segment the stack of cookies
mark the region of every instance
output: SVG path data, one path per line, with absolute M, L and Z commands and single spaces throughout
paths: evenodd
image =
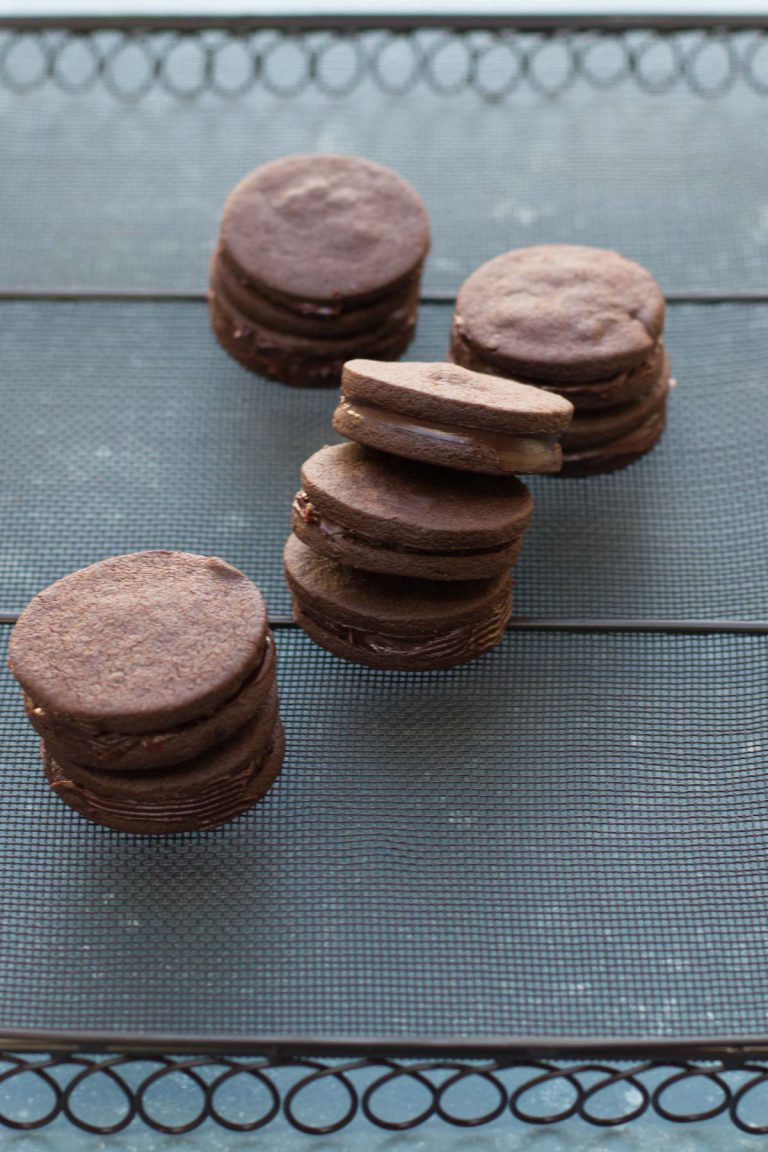
M 63 801 L 95 822 L 124 832 L 161 833 L 204 830 L 224 823 L 251 806 L 268 790 L 281 769 L 284 746 L 275 679 L 275 651 L 262 594 L 240 571 L 217 558 L 177 552 L 152 551 L 110 558 L 67 576 L 37 595 L 21 615 L 10 638 L 9 667 L 23 689 L 27 716 L 43 739 L 42 756 L 47 779 Z
M 665 428 L 667 399 L 671 384 L 669 364 L 662 340 L 666 302 L 659 286 L 644 268 L 612 251 L 571 245 L 542 245 L 510 251 L 484 264 L 465 282 L 458 295 L 451 336 L 451 356 L 456 363 L 480 371 L 524 381 L 566 397 L 575 407 L 575 417 L 562 439 L 564 476 L 611 472 L 635 462 L 657 443 Z
M 558 440 L 574 411 L 568 401 L 533 388 L 441 363 L 390 364 L 358 359 L 344 365 L 341 400 L 334 417 L 334 427 L 353 442 L 322 449 L 305 462 L 293 508 L 293 532 L 285 549 L 285 568 L 297 622 L 316 643 L 345 659 L 379 669 L 425 670 L 451 667 L 480 655 L 499 643 L 512 610 L 512 569 L 534 507 L 530 493 L 515 473 L 558 471 L 562 460 Z
M 283 158 L 257 169 L 236 187 L 227 200 L 210 272 L 209 306 L 213 329 L 222 347 L 247 368 L 293 385 L 338 385 L 343 362 L 356 355 L 396 359 L 406 348 L 415 330 L 421 272 L 430 241 L 427 211 L 415 190 L 395 172 L 370 161 L 338 155 L 307 155 Z

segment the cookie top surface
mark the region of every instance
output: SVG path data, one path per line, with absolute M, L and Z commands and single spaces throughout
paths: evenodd
M 470 276 L 459 291 L 455 317 L 457 330 L 473 348 L 499 368 L 544 379 L 585 380 L 609 376 L 642 362 L 651 352 L 663 331 L 665 303 L 660 287 L 646 269 L 615 252 L 596 248 L 568 245 L 542 245 L 512 250 L 489 261 Z
M 257 169 L 236 186 L 225 203 L 219 240 L 231 260 L 248 281 L 279 298 L 319 301 L 373 297 L 406 278 L 424 258 L 429 248 L 429 222 L 424 204 L 414 189 L 394 171 L 370 161 L 348 156 L 317 154 L 284 157 Z
M 513 477 L 497 477 L 457 473 L 452 470 L 395 458 L 354 443 L 324 447 L 307 460 L 301 470 L 302 487 L 318 514 L 380 542 L 416 548 L 471 548 L 497 545 L 515 537 L 527 527 L 533 510 L 533 499 L 525 484 Z
M 374 574 L 351 568 L 319 555 L 293 535 L 287 541 L 284 555 L 286 577 L 291 590 L 300 600 L 302 608 L 352 626 L 370 627 L 373 633 L 400 635 L 421 635 L 477 620 L 493 609 L 511 586 L 511 577 L 507 574 L 484 580 L 448 583 Z
M 109 558 L 65 577 L 35 596 L 22 614 L 13 631 L 9 648 L 9 667 L 33 702 L 69 719 L 106 731 L 145 732 L 180 724 L 204 715 L 228 699 L 263 658 L 268 630 L 266 607 L 259 591 L 243 573 L 218 558 L 168 551 L 148 551 Z
M 342 394 L 350 400 L 357 400 L 417 420 L 517 434 L 548 434 L 561 432 L 567 427 L 573 414 L 573 406 L 560 396 L 505 378 L 472 371 L 454 364 L 437 362 L 391 362 L 357 359 L 346 362 L 342 374 Z

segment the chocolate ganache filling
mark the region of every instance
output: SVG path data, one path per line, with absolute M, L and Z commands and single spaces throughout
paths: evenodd
M 294 607 L 299 624 L 305 619 L 322 631 L 338 638 L 347 644 L 381 656 L 400 656 L 439 660 L 460 656 L 466 652 L 479 653 L 495 645 L 501 638 L 511 613 L 512 593 L 510 587 L 497 601 L 489 612 L 479 620 L 437 633 L 426 635 L 399 635 L 370 630 L 325 617 L 321 618 L 296 603 Z
M 359 400 L 352 396 L 342 394 L 339 405 L 346 415 L 357 421 L 378 425 L 383 430 L 415 433 L 420 436 L 458 448 L 491 452 L 501 464 L 511 469 L 519 465 L 522 457 L 550 457 L 558 449 L 559 437 L 553 434 L 518 434 L 498 432 L 488 429 L 451 425 L 433 421 L 422 421 L 417 418 Z
M 201 821 L 224 820 L 237 813 L 239 802 L 247 797 L 253 786 L 258 787 L 262 780 L 266 783 L 270 775 L 270 760 L 276 751 L 277 739 L 273 734 L 263 754 L 252 759 L 236 773 L 198 791 L 196 795 L 152 800 L 151 796 L 145 801 L 132 797 L 127 798 L 103 797 L 69 777 L 64 769 L 50 755 L 48 761 L 51 788 L 68 795 L 93 819 L 108 823 L 110 817 L 115 818 L 155 821 L 194 818 Z

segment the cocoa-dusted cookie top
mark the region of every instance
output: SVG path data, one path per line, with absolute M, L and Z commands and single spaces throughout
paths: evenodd
M 567 427 L 574 412 L 570 402 L 555 394 L 507 379 L 476 372 L 451 363 L 431 362 L 386 362 L 356 358 L 344 364 L 341 388 L 343 397 L 360 401 L 401 415 L 453 425 L 522 435 L 560 433 Z
M 293 594 L 300 600 L 302 607 L 324 616 L 385 634 L 392 632 L 399 635 L 423 635 L 483 618 L 511 588 L 511 578 L 508 573 L 490 579 L 449 583 L 381 575 L 352 568 L 320 555 L 292 535 L 287 542 L 284 554 L 286 580 Z
M 665 301 L 659 285 L 643 267 L 613 251 L 582 246 L 553 244 L 511 250 L 487 262 L 471 275 L 459 291 L 454 327 L 472 349 L 503 371 L 547 379 L 576 381 L 602 378 L 628 369 L 647 358 L 663 332 Z
M 316 154 L 284 157 L 258 168 L 237 185 L 225 203 L 219 239 L 229 259 L 250 283 L 279 299 L 313 302 L 374 298 L 408 277 L 425 257 L 429 247 L 429 222 L 424 204 L 414 189 L 394 171 L 370 161 L 349 156 Z
M 532 515 L 533 499 L 527 487 L 516 478 L 461 474 L 448 469 L 392 457 L 354 443 L 324 447 L 305 462 L 300 473 L 303 492 L 318 514 L 384 544 L 417 548 L 488 548 L 511 539 L 526 529 Z
M 171 551 L 148 551 L 109 558 L 65 577 L 35 596 L 22 614 L 13 631 L 9 648 L 9 667 L 32 702 L 64 717 L 105 731 L 146 732 L 183 723 L 206 714 L 231 696 L 263 658 L 267 635 L 267 612 L 261 593 L 244 574 L 221 559 Z

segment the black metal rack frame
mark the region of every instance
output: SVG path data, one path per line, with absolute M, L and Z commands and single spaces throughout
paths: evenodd
M 234 98 L 243 94 L 249 85 L 220 91 L 211 75 L 217 44 L 205 44 L 205 74 L 198 85 L 177 88 L 165 73 L 166 59 L 175 45 L 172 39 L 160 55 L 148 55 L 150 74 L 146 87 L 130 94 L 113 85 L 110 74 L 113 59 L 127 43 L 140 43 L 144 37 L 166 33 L 178 42 L 212 33 L 240 41 L 264 31 L 297 42 L 322 34 L 352 43 L 356 37 L 371 32 L 403 40 L 423 32 L 442 34 L 448 43 L 480 31 L 512 52 L 520 67 L 502 90 L 486 91 L 476 72 L 487 48 L 469 47 L 466 74 L 461 82 L 442 89 L 433 72 L 433 61 L 443 45 L 439 38 L 424 51 L 415 43 L 414 68 L 406 81 L 389 86 L 380 74 L 380 45 L 364 61 L 360 58 L 352 84 L 327 89 L 316 65 L 324 45 L 308 48 L 308 72 L 298 85 L 272 89 L 282 95 L 294 95 L 307 82 L 340 96 L 356 84 L 364 68 L 388 92 L 404 92 L 419 79 L 446 96 L 472 86 L 488 100 L 505 99 L 524 81 L 544 95 L 556 96 L 578 78 L 605 90 L 630 74 L 641 89 L 661 95 L 683 81 L 700 96 L 716 98 L 739 79 L 761 94 L 768 92 L 768 69 L 760 58 L 768 28 L 765 15 L 576 15 L 387 15 L 347 14 L 310 16 L 269 14 L 258 16 L 159 16 L 0 17 L 0 30 L 11 37 L 0 49 L 0 83 L 19 90 L 31 90 L 50 79 L 72 94 L 85 91 L 100 78 L 115 95 L 131 100 L 158 83 L 181 99 L 193 99 L 209 89 Z M 70 87 L 58 74 L 56 59 L 72 38 L 88 42 L 104 32 L 119 38 L 103 52 L 94 51 L 94 71 L 84 84 Z M 18 37 L 53 37 L 43 42 L 43 65 L 35 79 L 18 84 L 7 74 L 7 57 Z M 554 42 L 563 47 L 567 56 L 566 72 L 550 85 L 539 84 L 535 64 L 540 47 Z M 620 67 L 607 76 L 593 73 L 588 59 L 595 44 L 603 39 L 614 39 L 624 55 Z M 702 83 L 698 74 L 699 57 L 711 46 L 718 45 L 728 58 L 725 73 L 715 84 Z M 666 43 L 670 57 L 668 74 L 659 78 L 646 77 L 643 63 L 647 52 L 659 38 Z M 257 69 L 262 86 L 269 92 L 270 84 L 259 59 Z M 736 51 L 733 37 L 747 37 Z

